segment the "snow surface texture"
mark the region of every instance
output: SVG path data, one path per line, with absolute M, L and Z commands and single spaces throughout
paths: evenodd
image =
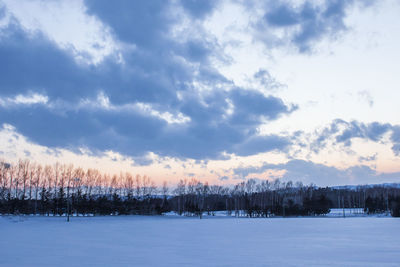
M 31 216 L 19 217 L 0 217 L 0 266 L 329 266 L 400 266 L 400 219 L 385 217 L 315 218 L 260 218 L 256 219 L 220 217 L 206 217 L 201 220 L 194 217 L 160 216 L 74 217 L 68 224 L 63 217 L 37 217 Z

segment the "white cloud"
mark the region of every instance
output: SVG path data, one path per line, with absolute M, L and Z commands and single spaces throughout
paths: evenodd
M 150 104 L 140 103 L 136 103 L 134 106 L 143 112 L 162 119 L 171 124 L 176 123 L 185 123 L 190 121 L 190 118 L 186 116 L 181 113 L 173 114 L 169 112 L 165 111 L 166 112 L 161 112 L 153 108 Z
M 48 103 L 48 96 L 42 94 L 36 93 L 30 93 L 26 95 L 23 95 L 19 94 L 13 97 L 10 97 L 0 98 L 0 106 L 5 107 L 9 107 L 17 105 L 29 105 L 42 104 L 44 105 Z
M 27 105 L 34 104 L 46 104 L 48 101 L 48 97 L 44 95 L 35 93 L 31 95 L 18 95 L 13 99 L 11 100 L 16 104 L 23 104 Z
M 370 107 L 373 107 L 374 102 L 373 98 L 368 90 L 362 90 L 358 92 L 358 97 L 359 95 L 360 100 L 362 100 L 366 102 L 367 102 Z
M 160 111 L 150 104 L 141 102 L 129 103 L 121 105 L 116 105 L 110 102 L 109 97 L 102 91 L 97 94 L 97 97 L 94 99 L 84 99 L 75 107 L 71 106 L 71 108 L 83 109 L 87 108 L 94 109 L 102 109 L 111 111 L 124 112 L 135 112 L 159 118 L 165 121 L 170 124 L 180 124 L 189 122 L 191 119 L 179 112 L 175 114 L 167 111 Z M 71 105 L 63 105 L 65 108 Z

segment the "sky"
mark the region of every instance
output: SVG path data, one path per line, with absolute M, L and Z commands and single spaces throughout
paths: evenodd
M 168 181 L 171 185 L 184 178 L 192 178 L 217 184 L 233 184 L 252 178 L 264 180 L 300 181 L 306 184 L 314 183 L 319 186 L 400 182 L 400 69 L 397 64 L 400 60 L 400 2 L 396 0 L 265 1 L 223 0 L 116 1 L 98 0 L 0 0 L 0 158 L 8 162 L 27 159 L 44 164 L 69 163 L 86 168 L 96 168 L 109 173 L 129 172 L 148 175 L 157 182 Z

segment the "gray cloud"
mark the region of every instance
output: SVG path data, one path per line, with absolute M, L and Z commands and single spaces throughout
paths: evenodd
M 359 159 L 360 162 L 367 162 L 376 161 L 377 157 L 377 153 L 374 154 L 370 156 L 365 156 L 367 157 L 360 156 Z
M 346 13 L 348 9 L 356 4 L 362 8 L 371 5 L 374 1 L 335 0 L 331 1 L 324 1 L 320 2 L 312 1 L 306 1 L 300 5 L 295 5 L 289 1 L 288 2 L 280 1 L 270 1 L 265 6 L 265 14 L 261 21 L 256 26 L 260 36 L 274 28 L 285 29 L 286 33 L 283 38 L 279 37 L 279 41 L 273 45 L 289 43 L 296 47 L 301 52 L 309 52 L 313 47 L 315 43 L 326 37 L 333 38 L 348 29 L 345 23 Z M 270 46 L 269 42 L 267 45 Z
M 166 169 L 172 169 L 170 165 L 168 164 L 163 167 Z
M 229 177 L 227 176 L 222 176 L 218 178 L 220 181 L 224 181 L 229 180 Z
M 193 16 L 197 18 L 202 18 L 208 14 L 212 13 L 211 12 L 220 1 L 216 0 L 182 0 L 180 1 L 183 7 Z
M 319 186 L 342 185 L 357 184 L 371 184 L 387 182 L 398 182 L 400 178 L 400 173 L 379 173 L 375 170 L 370 168 L 369 166 L 361 165 L 351 167 L 344 169 L 340 169 L 322 164 L 314 163 L 310 161 L 298 160 L 293 160 L 282 164 L 270 164 L 266 163 L 261 166 L 250 166 L 237 168 L 233 169 L 234 174 L 240 177 L 247 178 L 250 173 L 260 174 L 268 170 L 286 170 L 286 172 L 282 178 L 285 181 L 300 181 L 306 184 L 313 183 L 317 184 Z
M 167 1 L 86 1 L 89 14 L 94 15 L 111 28 L 112 34 L 117 41 L 136 47 L 121 50 L 124 64 L 120 64 L 113 54 L 96 65 L 78 64 L 74 59 L 71 51 L 59 49 L 54 43 L 39 33 L 27 33 L 14 18 L 7 27 L 2 28 L 2 38 L 0 42 L 0 70 L 2 74 L 0 81 L 0 97 L 6 98 L 37 93 L 47 97 L 48 102 L 31 105 L 21 105 L 10 108 L 0 107 L 0 122 L 11 124 L 31 141 L 53 148 L 62 147 L 76 151 L 80 147 L 87 147 L 95 153 L 111 150 L 137 158 L 151 151 L 162 156 L 169 156 L 181 158 L 208 159 L 222 158 L 222 152 L 244 155 L 275 150 L 286 150 L 291 140 L 277 135 L 258 136 L 257 128 L 261 124 L 289 114 L 298 106 L 285 104 L 282 99 L 252 90 L 237 87 L 211 66 L 208 58 L 216 56 L 217 44 L 194 37 L 184 41 L 173 38 L 168 34 L 181 18 L 172 16 L 171 9 L 174 3 Z M 213 10 L 215 3 L 193 1 L 184 3 L 183 8 L 198 20 Z M 181 115 L 189 119 L 183 123 L 169 123 L 160 116 L 126 107 L 139 104 L 149 106 L 160 114 L 168 112 L 171 116 Z M 100 92 L 106 105 L 120 108 L 108 108 L 97 101 Z M 195 83 L 211 89 L 203 92 L 195 87 Z M 135 160 L 136 164 L 148 164 L 151 162 Z M 200 10 L 195 10 L 197 3 Z
M 394 126 L 392 128 L 391 140 L 393 144 L 392 147 L 392 149 L 396 156 L 400 156 L 400 126 L 398 125 Z
M 259 82 L 263 87 L 263 89 L 267 89 L 267 91 L 278 89 L 279 88 L 287 86 L 279 82 L 265 69 L 260 69 L 254 74 L 253 78 Z
M 399 126 L 388 123 L 373 122 L 369 123 L 365 123 L 354 120 L 349 122 L 340 119 L 336 119 L 328 126 L 316 134 L 316 139 L 311 144 L 313 151 L 317 152 L 325 147 L 329 138 L 334 138 L 336 144 L 342 144 L 345 146 L 350 147 L 352 143 L 352 140 L 356 138 L 368 140 L 375 142 L 384 142 L 384 136 L 389 134 L 389 140 L 392 144 L 392 150 L 397 155 L 396 149 L 400 143 L 400 133 Z
M 171 11 L 178 4 L 194 20 L 203 19 L 217 7 L 219 1 L 120 1 L 116 2 L 86 0 L 87 12 L 110 27 L 112 36 L 129 48 L 120 50 L 125 63 L 121 65 L 113 54 L 96 65 L 77 64 L 71 51 L 59 49 L 51 40 L 39 33 L 27 33 L 13 17 L 9 25 L 1 29 L 0 50 L 1 63 L 0 98 L 13 98 L 17 95 L 32 95 L 36 93 L 47 97 L 48 102 L 31 105 L 0 106 L 0 122 L 14 125 L 20 133 L 28 137 L 31 141 L 53 148 L 61 147 L 76 151 L 81 147 L 87 147 L 95 153 L 111 150 L 132 156 L 137 164 L 150 164 L 151 160 L 140 158 L 150 151 L 162 156 L 201 159 L 223 159 L 224 152 L 244 156 L 275 150 L 288 153 L 292 144 L 301 138 L 296 133 L 292 136 L 277 134 L 259 136 L 258 127 L 262 124 L 292 113 L 299 107 L 287 104 L 279 97 L 264 94 L 252 89 L 237 87 L 210 64 L 210 58 L 222 58 L 218 45 L 213 39 L 190 36 L 184 39 L 173 37 L 169 34 L 182 18 Z M 309 50 L 314 42 L 326 36 L 332 36 L 345 30 L 344 19 L 348 9 L 355 1 L 325 1 L 319 6 L 308 1 L 297 7 L 281 2 L 270 2 L 258 30 L 262 32 L 268 28 L 298 28 L 287 35 L 288 40 L 303 52 Z M 350 146 L 353 138 L 363 138 L 380 143 L 385 134 L 390 132 L 393 152 L 400 156 L 400 130 L 398 126 L 376 122 L 368 124 L 336 120 L 313 140 L 309 147 L 316 153 L 325 146 L 328 138 L 334 138 L 336 143 Z M 149 106 L 160 114 L 167 113 L 171 116 L 182 116 L 188 120 L 181 123 L 172 123 L 147 111 L 127 108 L 137 104 Z M 253 77 L 266 87 L 271 88 L 278 86 L 267 70 L 261 69 Z M 108 105 L 119 108 L 108 108 L 95 101 L 101 93 Z M 7 11 L 1 9 L 0 15 Z M 208 90 L 199 90 L 204 86 Z

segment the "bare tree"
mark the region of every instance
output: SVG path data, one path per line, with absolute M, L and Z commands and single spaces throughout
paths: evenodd
M 34 176 L 34 177 L 32 181 L 35 194 L 34 201 L 35 201 L 34 208 L 34 213 L 36 216 L 37 212 L 37 208 L 39 188 L 41 182 L 42 176 L 42 171 L 43 173 L 42 166 L 40 165 L 36 165 Z
M 6 163 L 2 162 L 0 164 L 0 182 L 1 186 L 0 193 L 0 201 L 1 199 L 5 200 L 7 199 L 8 191 L 8 187 L 9 189 L 8 183 L 9 179 L 8 178 L 9 170 L 11 166 Z

